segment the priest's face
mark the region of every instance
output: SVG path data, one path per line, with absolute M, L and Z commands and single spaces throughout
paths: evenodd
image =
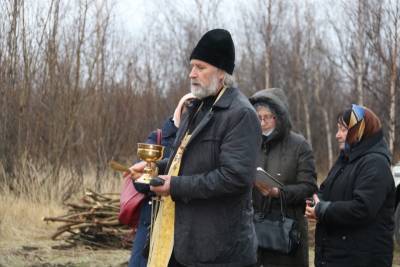
M 191 93 L 197 97 L 197 98 L 202 99 L 209 96 L 216 95 L 219 90 L 222 86 L 224 77 L 224 72 L 216 67 L 206 62 L 199 60 L 193 58 L 190 62 L 191 67 L 191 71 L 189 75 L 191 83 Z

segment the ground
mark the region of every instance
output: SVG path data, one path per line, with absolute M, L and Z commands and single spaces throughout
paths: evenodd
M 130 254 L 130 250 L 106 250 L 102 249 L 96 250 L 82 247 L 65 249 L 62 242 L 58 241 L 44 240 L 36 241 L 9 243 L 0 242 L 0 267 L 75 267 L 122 267 L 127 265 Z M 395 259 L 394 257 L 393 267 L 400 267 L 400 249 L 397 247 L 395 251 Z M 313 248 L 310 248 L 310 267 L 314 266 L 312 262 L 314 255 Z
M 94 250 L 90 248 L 81 247 L 77 248 L 63 248 L 63 243 L 59 241 L 43 240 L 39 241 L 17 242 L 12 244 L 0 242 L 0 267 L 26 267 L 92 267 L 118 267 L 126 266 L 130 255 L 130 250 L 103 250 L 105 249 Z

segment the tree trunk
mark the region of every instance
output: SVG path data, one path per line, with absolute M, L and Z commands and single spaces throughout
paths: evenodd
M 268 23 L 267 21 L 266 38 L 265 43 L 266 47 L 265 56 L 265 88 L 270 88 L 272 87 L 271 80 L 271 75 L 272 55 L 272 46 L 271 42 L 272 38 L 272 23 L 271 19 L 272 13 L 272 0 L 269 0 L 268 3 L 267 17 Z
M 332 137 L 332 131 L 330 127 L 330 123 L 328 111 L 324 106 L 322 103 L 320 95 L 321 93 L 321 75 L 319 70 L 315 68 L 314 73 L 315 85 L 316 83 L 314 94 L 317 104 L 320 109 L 322 113 L 325 131 L 326 133 L 326 142 L 328 150 L 328 170 L 333 164 L 333 158 Z
M 398 45 L 398 41 L 397 28 L 395 28 L 396 32 L 395 30 L 394 44 L 392 47 L 392 60 L 390 80 L 389 103 L 390 110 L 389 113 L 389 125 L 388 129 L 389 133 L 389 149 L 393 156 L 394 150 L 395 141 L 396 117 L 396 87 L 398 67 L 397 65 Z
M 365 25 L 364 12 L 365 7 L 364 6 L 364 1 L 366 0 L 359 0 L 358 3 L 358 27 L 357 34 L 356 57 L 356 85 L 357 95 L 358 97 L 357 102 L 359 105 L 363 105 L 364 101 L 363 96 L 363 80 L 365 60 L 364 59 L 364 35 L 365 31 L 364 29 Z
M 326 108 L 321 107 L 323 116 L 326 134 L 326 141 L 328 148 L 328 169 L 330 169 L 333 164 L 333 157 L 332 138 L 332 131 L 330 127 L 330 122 L 328 112 Z

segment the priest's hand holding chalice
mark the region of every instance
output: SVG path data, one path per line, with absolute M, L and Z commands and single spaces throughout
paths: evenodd
M 131 167 L 130 170 L 132 174 L 132 178 L 137 185 L 145 187 L 162 185 L 164 182 L 164 180 L 158 177 L 158 169 L 156 165 L 156 161 L 161 160 L 163 156 L 164 146 L 159 145 L 142 143 L 138 143 L 137 152 L 138 157 L 143 161 L 136 164 Z

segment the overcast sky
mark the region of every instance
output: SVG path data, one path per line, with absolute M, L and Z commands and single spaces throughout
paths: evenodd
M 159 1 L 133 0 L 115 0 L 115 6 L 114 13 L 116 16 L 116 22 L 121 25 L 122 28 L 133 35 L 139 35 L 144 33 L 141 30 L 144 26 L 145 21 L 150 18 L 157 16 L 155 4 L 159 3 Z M 304 5 L 306 1 L 315 5 L 316 8 L 315 13 L 316 19 L 322 23 L 326 22 L 327 16 L 326 17 L 327 10 L 334 8 L 337 9 L 340 1 L 328 0 L 292 0 Z M 240 10 L 240 6 L 246 3 L 251 3 L 247 0 L 226 0 L 222 2 L 222 7 L 226 10 L 230 11 L 225 13 L 229 16 L 235 16 L 235 10 Z M 192 0 L 171 0 L 167 2 L 179 8 L 181 6 L 188 6 L 193 5 L 194 1 Z M 341 16 L 337 12 L 329 12 L 334 15 Z
M 141 0 L 116 0 L 115 13 L 118 23 L 121 23 L 122 27 L 129 32 L 133 34 L 137 34 L 140 33 L 140 29 L 144 22 L 146 17 L 147 16 L 151 15 L 151 5 L 149 1 Z

